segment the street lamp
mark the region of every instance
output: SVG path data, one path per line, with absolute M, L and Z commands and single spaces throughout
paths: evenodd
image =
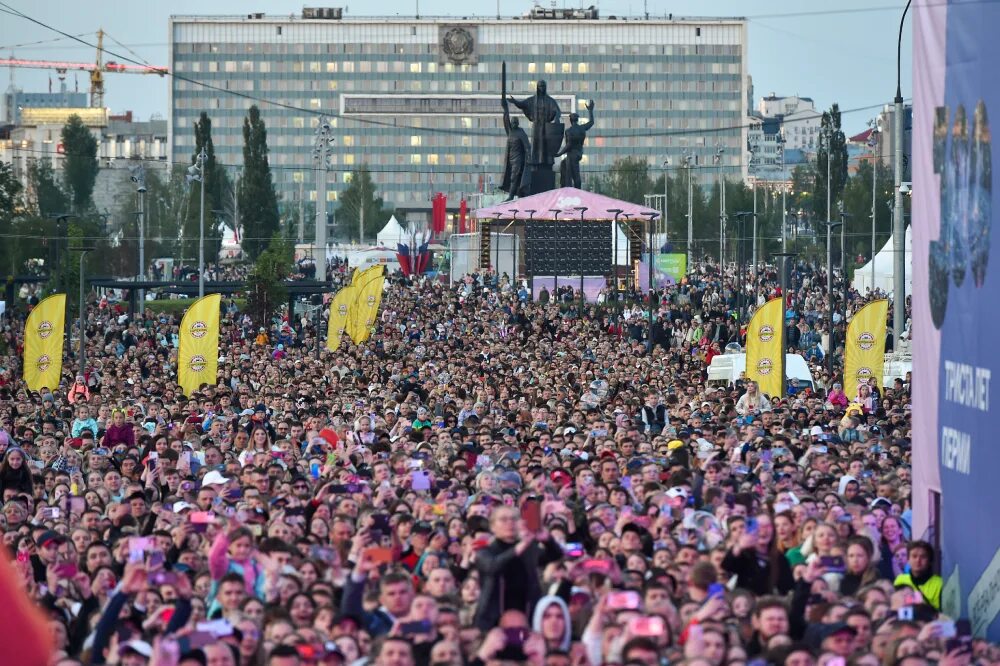
M 140 161 L 135 167 L 130 167 L 130 179 L 136 186 L 138 205 L 137 217 L 139 237 L 138 250 L 138 268 L 137 275 L 139 280 L 145 280 L 145 259 L 144 255 L 145 233 L 145 197 L 147 190 L 144 174 L 144 167 Z M 139 290 L 138 295 L 140 315 L 144 309 L 144 290 Z
M 188 184 L 196 181 L 200 183 L 199 243 L 199 262 L 198 266 L 199 270 L 198 284 L 199 288 L 199 298 L 204 297 L 204 238 L 205 188 L 205 164 L 207 160 L 207 154 L 205 148 L 203 147 L 197 156 L 195 163 L 188 167 L 186 178 Z
M 584 264 L 585 260 L 584 241 L 584 216 L 589 207 L 584 206 L 578 206 L 573 208 L 580 212 L 580 261 L 579 265 L 580 271 L 580 316 L 582 316 L 583 305 L 585 301 L 584 288 Z
M 664 183 L 664 199 L 662 215 L 663 229 L 665 237 L 669 238 L 669 232 L 668 225 L 669 221 L 668 214 L 668 168 L 671 164 L 671 160 L 668 156 L 662 163 Z
M 696 161 L 695 156 L 685 150 L 684 157 L 688 178 L 688 199 L 687 220 L 688 224 L 687 243 L 687 271 L 691 271 L 693 264 L 693 256 L 692 252 L 693 240 L 693 194 L 692 173 L 693 165 Z
M 612 273 L 613 292 L 615 304 L 615 308 L 617 308 L 618 295 L 617 280 L 617 268 L 618 250 L 617 243 L 619 223 L 619 218 L 623 213 L 623 209 L 606 209 L 607 212 L 614 214 L 613 231 L 613 250 Z M 665 170 L 663 175 L 667 176 Z
M 833 302 L 833 277 L 832 254 L 832 231 L 836 228 L 842 226 L 842 222 L 827 220 L 823 223 L 827 228 L 827 242 L 828 314 L 829 343 L 827 352 L 828 356 L 828 369 L 830 376 L 830 380 L 832 383 L 834 375 L 833 364 L 834 336 L 833 313 L 834 309 Z
M 897 46 L 897 86 L 894 101 L 894 124 L 893 128 L 895 157 L 894 162 L 894 208 L 893 231 L 894 268 L 893 291 L 893 325 L 894 349 L 898 350 L 905 317 L 905 227 L 902 184 L 903 168 L 903 122 L 904 102 L 901 90 L 901 46 L 904 22 L 912 0 L 908 0 L 901 18 Z
M 847 278 L 847 261 L 845 249 L 845 240 L 846 232 L 848 227 L 847 222 L 851 215 L 845 212 L 841 212 L 840 217 L 842 225 L 841 230 L 841 238 L 842 248 L 841 265 L 842 279 L 844 283 L 844 308 L 845 322 L 848 311 L 848 300 L 850 284 Z
M 315 266 L 315 279 L 320 282 L 326 282 L 326 250 L 327 214 L 326 210 L 329 164 L 334 139 L 330 122 L 323 118 L 315 131 L 315 138 L 313 152 L 313 156 L 318 166 L 316 170 L 316 188 L 317 192 L 316 209 L 315 243 L 316 247 L 314 260 Z M 359 245 L 363 240 L 365 200 L 362 194 L 360 209 Z
M 869 135 L 868 144 L 872 151 L 872 204 L 871 209 L 872 225 L 871 248 L 871 270 L 872 274 L 870 290 L 874 293 L 876 274 L 875 260 L 876 252 L 876 230 L 877 208 L 876 197 L 877 193 L 878 149 L 879 138 L 881 131 L 876 118 L 868 122 L 869 126 L 871 130 Z
M 79 262 L 79 359 L 79 374 L 84 376 L 86 365 L 85 334 L 85 323 L 86 315 L 85 304 L 84 261 L 86 254 L 96 248 L 91 246 L 79 248 L 80 255 Z
M 558 275 L 559 271 L 558 269 L 559 263 L 557 260 L 553 262 L 554 274 L 553 278 L 554 282 L 553 291 L 553 296 L 557 298 L 558 288 Z M 559 216 L 563 211 L 560 209 L 548 209 L 553 215 L 552 219 L 556 222 L 558 222 Z M 557 241 L 554 241 L 555 245 L 559 245 Z M 556 232 L 557 238 L 558 236 L 558 232 Z M 556 252 L 558 255 L 558 250 Z
M 647 218 L 647 224 L 649 255 L 648 280 L 648 302 L 649 306 L 647 347 L 650 354 L 652 353 L 653 345 L 653 322 L 654 318 L 653 311 L 653 275 L 654 269 L 653 226 L 653 222 L 659 217 L 659 213 L 643 213 Z
M 68 244 L 68 220 L 79 217 L 75 214 L 71 213 L 56 213 L 46 217 L 53 220 L 57 223 L 53 236 L 54 242 L 52 246 L 53 251 L 51 254 L 52 264 L 49 268 L 50 276 L 55 274 L 55 272 L 60 265 L 63 244 Z M 65 226 L 66 231 L 63 234 L 59 228 Z

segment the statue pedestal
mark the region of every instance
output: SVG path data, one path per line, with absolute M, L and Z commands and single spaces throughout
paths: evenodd
M 556 175 L 552 168 L 552 165 L 546 164 L 531 164 L 531 180 L 528 194 L 532 195 L 555 189 L 556 185 Z

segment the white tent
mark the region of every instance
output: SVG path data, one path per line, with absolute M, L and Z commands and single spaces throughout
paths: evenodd
M 893 240 L 891 236 L 883 247 L 874 258 L 862 267 L 855 270 L 852 286 L 863 295 L 873 288 L 873 273 L 874 275 L 874 288 L 888 294 L 893 291 L 894 273 L 894 263 Z M 912 226 L 907 226 L 905 234 L 904 247 L 905 257 L 904 261 L 905 269 L 905 293 L 908 297 L 912 291 Z
M 391 216 L 383 229 L 377 233 L 376 240 L 376 244 L 380 247 L 385 247 L 395 251 L 398 243 L 408 243 L 410 237 L 406 230 L 400 224 L 394 216 Z

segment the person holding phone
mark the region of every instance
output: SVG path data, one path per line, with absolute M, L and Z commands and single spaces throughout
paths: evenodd
M 484 631 L 496 626 L 502 613 L 508 610 L 518 610 L 530 616 L 535 605 L 542 596 L 539 572 L 544 566 L 563 557 L 562 549 L 548 534 L 544 528 L 536 532 L 529 531 L 519 520 L 517 508 L 501 506 L 493 510 L 490 520 L 490 527 L 493 537 L 487 546 L 476 553 L 475 564 L 480 576 L 481 592 L 475 615 L 474 624 Z
M 737 587 L 748 589 L 759 595 L 776 593 L 785 594 L 794 587 L 794 578 L 788 561 L 781 553 L 777 546 L 772 520 L 769 514 L 762 513 L 748 519 L 745 531 L 736 544 L 727 551 L 722 563 L 722 568 L 729 573 L 737 576 Z

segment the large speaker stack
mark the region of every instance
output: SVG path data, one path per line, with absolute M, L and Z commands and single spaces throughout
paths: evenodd
M 527 274 L 531 276 L 585 275 L 590 276 L 606 276 L 611 274 L 612 247 L 611 226 L 607 221 L 584 221 L 562 220 L 558 221 L 532 221 L 525 224 Z

